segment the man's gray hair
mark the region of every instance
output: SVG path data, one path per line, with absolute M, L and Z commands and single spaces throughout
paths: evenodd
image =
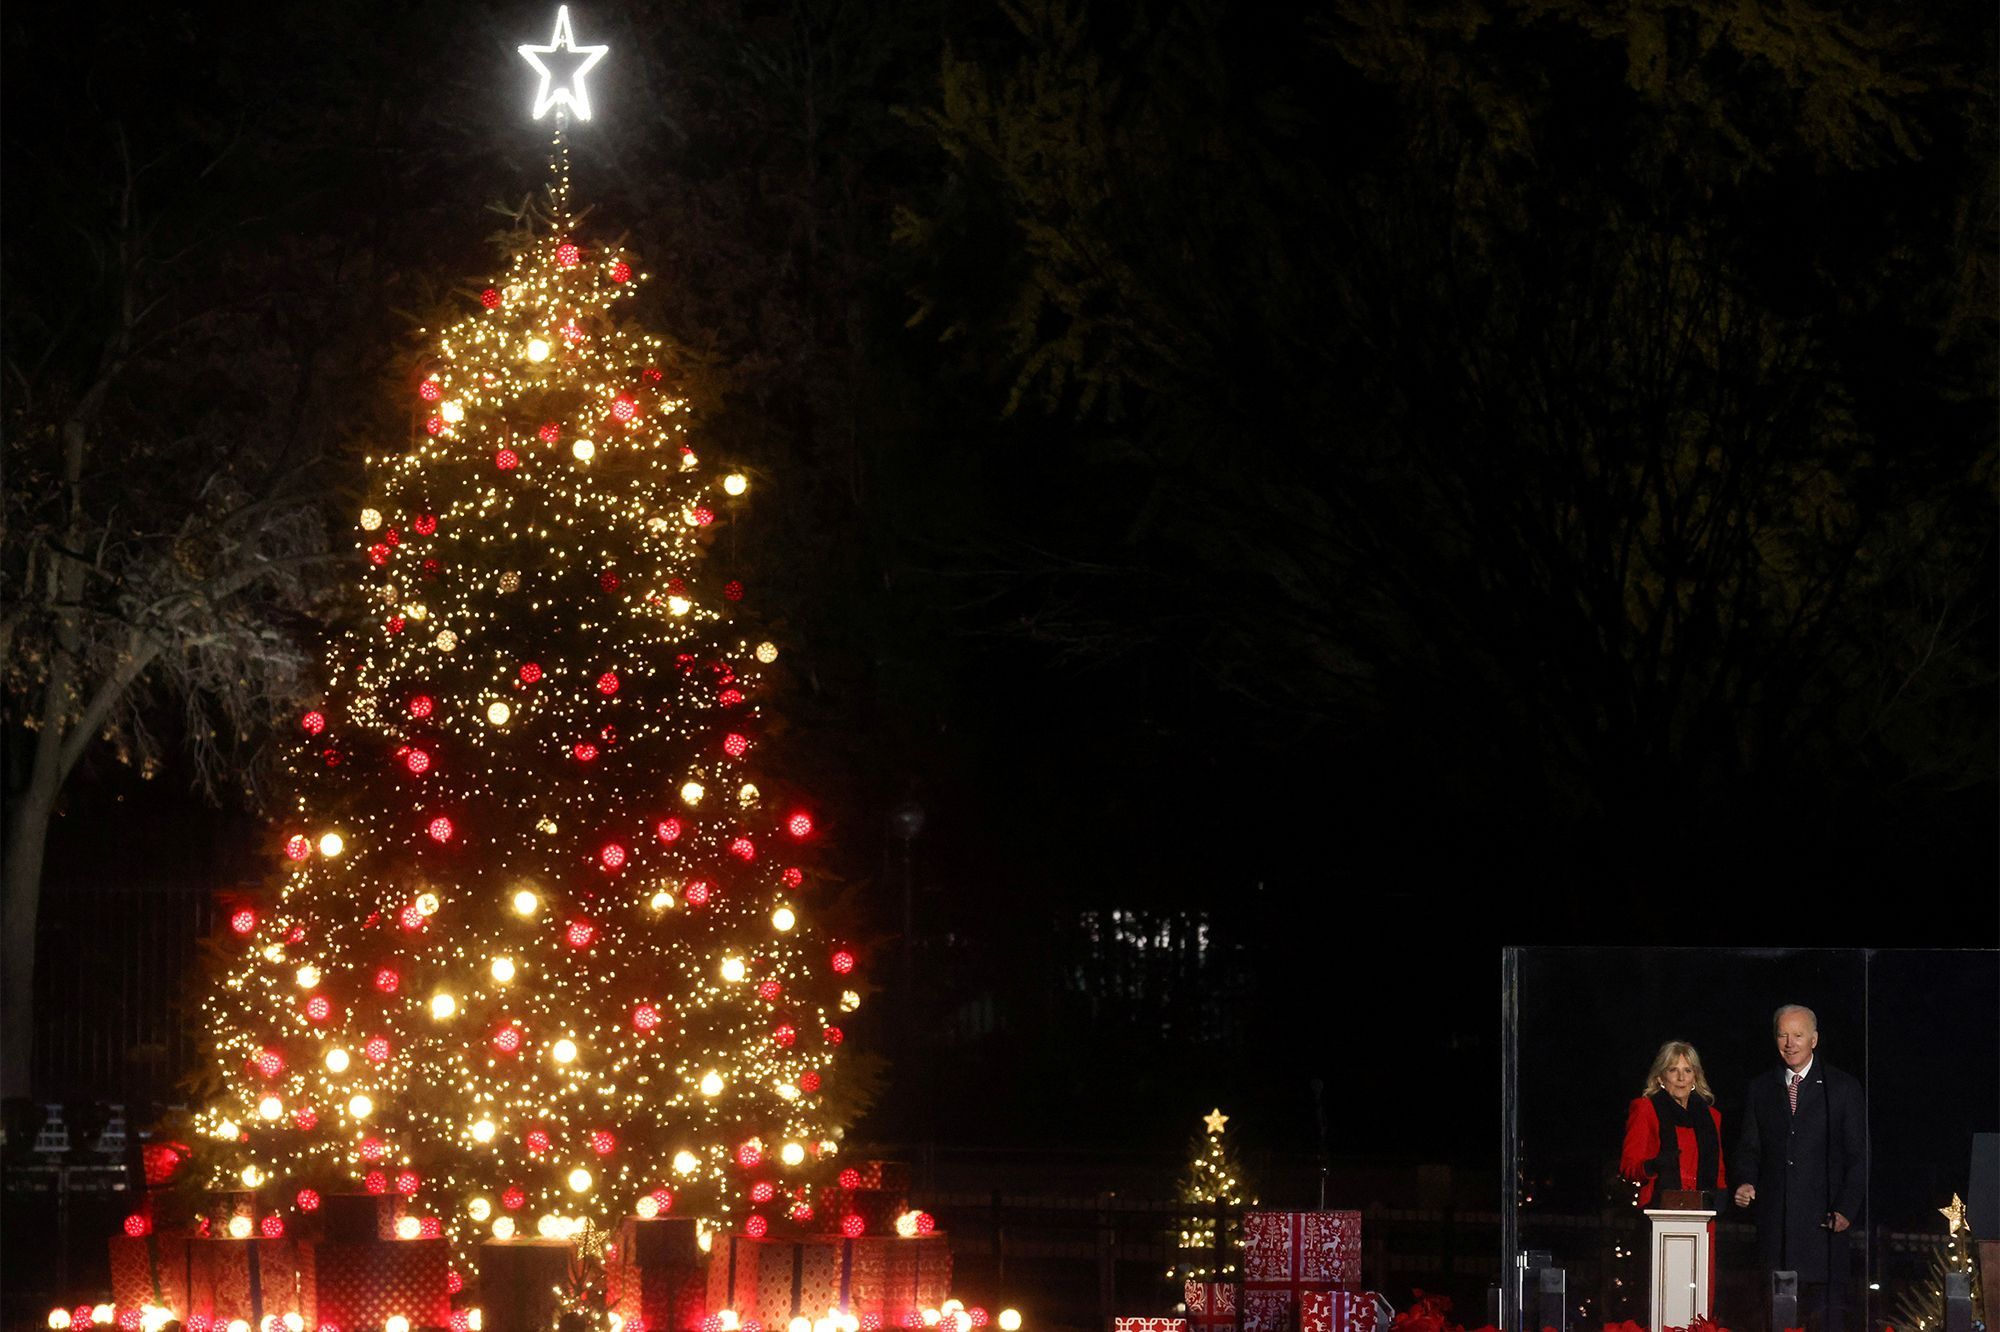
M 1777 1034 L 1779 1026 L 1788 1014 L 1796 1013 L 1803 1014 L 1810 1024 L 1812 1031 L 1818 1032 L 1817 1016 L 1811 1008 L 1800 1004 L 1786 1004 L 1781 1006 L 1774 1012 L 1772 1020 L 1773 1036 Z

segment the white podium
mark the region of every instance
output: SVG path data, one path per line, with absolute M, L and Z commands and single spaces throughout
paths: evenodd
M 1688 1327 L 1696 1316 L 1713 1320 L 1713 1278 L 1714 1210 L 1648 1209 L 1644 1210 L 1651 1223 L 1651 1293 L 1649 1326 L 1652 1332 Z

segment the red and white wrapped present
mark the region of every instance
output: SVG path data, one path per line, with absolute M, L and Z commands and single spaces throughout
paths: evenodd
M 621 1225 L 615 1243 L 606 1254 L 606 1308 L 620 1316 L 627 1327 L 642 1324 L 648 1332 L 698 1332 L 707 1313 L 706 1258 L 699 1246 L 698 1223 L 691 1218 L 626 1219 Z
M 1361 1278 L 1361 1214 L 1357 1211 L 1282 1212 L 1252 1210 L 1244 1213 L 1244 1278 L 1240 1304 L 1244 1332 L 1289 1332 L 1298 1325 L 1301 1297 L 1308 1292 L 1354 1289 Z
M 1299 1332 L 1377 1332 L 1377 1298 L 1374 1292 L 1342 1289 L 1304 1292 L 1299 1301 Z
M 443 1326 L 450 1320 L 449 1249 L 444 1239 L 301 1242 L 298 1246 L 298 1266 L 301 1297 L 299 1308 L 309 1327 L 326 1322 L 346 1329 L 375 1326 L 400 1313 L 415 1327 Z
M 1196 1332 L 1225 1332 L 1236 1327 L 1238 1314 L 1238 1288 L 1237 1284 L 1190 1279 L 1185 1282 L 1184 1297 L 1189 1321 Z
M 1113 1316 L 1113 1332 L 1188 1332 L 1188 1320 L 1180 1317 Z
M 483 1332 L 544 1332 L 554 1321 L 559 1308 L 561 1292 L 568 1287 L 570 1266 L 576 1257 L 575 1247 L 566 1240 L 537 1238 L 483 1241 L 478 1247 L 478 1303 L 481 1308 Z
M 283 1238 L 235 1240 L 194 1238 L 187 1241 L 188 1296 L 183 1315 L 201 1314 L 224 1323 L 240 1319 L 258 1327 L 267 1316 L 303 1311 L 299 1291 L 296 1241 Z
M 189 1290 L 190 1270 L 188 1247 L 191 1237 L 183 1234 L 148 1232 L 140 1236 L 118 1235 L 108 1241 L 113 1300 L 116 1307 L 138 1309 L 150 1304 L 178 1312 L 190 1310 Z
M 852 1242 L 818 1237 L 799 1239 L 732 1235 L 717 1239 L 711 1252 L 706 1286 L 708 1306 L 715 1312 L 732 1311 L 740 1323 L 755 1318 L 767 1327 L 784 1327 L 792 1317 L 823 1317 L 828 1310 L 839 1308 Z
M 871 1236 L 844 1242 L 850 1258 L 839 1311 L 860 1315 L 881 1314 L 887 1323 L 897 1324 L 914 1309 L 934 1308 L 950 1297 L 952 1258 L 946 1233 L 936 1231 L 912 1237 Z

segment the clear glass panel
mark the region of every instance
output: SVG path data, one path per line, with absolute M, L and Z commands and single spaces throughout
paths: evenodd
M 1757 1213 L 1781 1222 L 1784 1145 L 1766 1145 L 1760 1164 L 1760 1200 L 1750 1209 L 1734 1206 L 1750 1079 L 1781 1066 L 1772 1034 L 1773 1013 L 1781 1004 L 1805 1004 L 1819 1020 L 1814 1073 L 1840 1069 L 1856 1078 L 1868 1152 L 1861 1166 L 1861 1202 L 1844 1239 L 1829 1247 L 1815 1217 L 1790 1226 L 1784 1261 L 1807 1281 L 1802 1322 L 1813 1332 L 1826 1332 L 1813 1280 L 1829 1259 L 1844 1332 L 1935 1326 L 1942 1311 L 1928 1291 L 1948 1230 L 1939 1209 L 1968 1191 L 1972 1134 L 1993 1131 L 2000 1113 L 2000 952 L 1972 950 L 1548 948 L 1513 950 L 1509 964 L 1514 979 L 1502 1095 L 1517 1175 L 1513 1251 L 1541 1255 L 1564 1272 L 1566 1324 L 1591 1328 L 1628 1319 L 1646 1326 L 1650 1316 L 1649 1225 L 1619 1167 L 1629 1106 L 1641 1095 L 1656 1052 L 1669 1039 L 1694 1045 L 1723 1121 L 1718 1144 L 1727 1188 L 1720 1194 L 1713 1250 L 1715 1318 L 1726 1327 L 1757 1332 L 1769 1323 L 1769 1261 L 1759 1252 Z M 1842 1154 L 1837 1142 L 1817 1167 L 1794 1162 L 1794 1195 Z

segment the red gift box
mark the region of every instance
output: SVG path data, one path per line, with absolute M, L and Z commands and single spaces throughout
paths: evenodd
M 1184 1297 L 1190 1323 L 1201 1332 L 1218 1332 L 1236 1327 L 1238 1310 L 1238 1288 L 1235 1284 L 1188 1279 L 1185 1284 Z
M 116 1307 L 138 1309 L 150 1304 L 180 1313 L 190 1310 L 188 1235 L 151 1233 L 138 1237 L 119 1235 L 108 1240 L 113 1300 Z
M 265 1316 L 301 1311 L 297 1264 L 297 1245 L 291 1239 L 195 1239 L 187 1240 L 188 1297 L 184 1314 L 203 1314 L 226 1321 L 242 1319 L 258 1325 Z
M 851 1278 L 846 1285 L 846 1302 L 839 1306 L 842 1312 L 882 1314 L 892 1324 L 912 1309 L 935 1307 L 948 1298 L 952 1264 L 948 1238 L 942 1231 L 913 1237 L 866 1237 L 851 1241 Z
M 707 1312 L 705 1259 L 698 1243 L 698 1225 L 693 1219 L 673 1218 L 641 1219 L 629 1218 L 620 1226 L 614 1252 L 606 1257 L 606 1306 L 631 1325 L 641 1320 L 647 1332 L 697 1332 Z
M 404 1315 L 417 1327 L 445 1325 L 450 1318 L 449 1252 L 446 1240 L 303 1242 L 298 1247 L 301 1311 L 309 1327 L 325 1321 L 348 1329 L 379 1325 L 392 1315 Z
M 1113 1332 L 1188 1332 L 1188 1320 L 1178 1317 L 1137 1317 L 1113 1316 Z
M 755 1317 L 767 1326 L 782 1326 L 795 1316 L 816 1317 L 842 1307 L 844 1287 L 850 1273 L 853 1241 L 817 1237 L 801 1240 L 731 1235 L 717 1242 L 708 1267 L 707 1302 L 714 1311 L 731 1310 L 743 1321 Z
M 815 1211 L 819 1229 L 829 1233 L 844 1234 L 843 1221 L 848 1214 L 863 1217 L 865 1234 L 892 1234 L 897 1216 L 908 1210 L 906 1196 L 899 1192 L 862 1187 L 846 1188 L 835 1185 L 820 1188 Z
M 534 1238 L 486 1241 L 479 1246 L 479 1278 L 478 1301 L 482 1311 L 483 1332 L 544 1332 L 554 1321 L 559 1305 L 559 1292 L 567 1288 L 569 1268 L 576 1252 L 568 1241 Z
M 317 1213 L 318 1237 L 327 1241 L 349 1244 L 377 1240 L 393 1240 L 397 1238 L 397 1223 L 408 1214 L 408 1199 L 399 1193 L 336 1192 L 323 1195 Z
M 1356 1285 L 1361 1280 L 1361 1214 L 1357 1211 L 1284 1212 L 1255 1210 L 1244 1213 L 1243 1230 L 1245 1291 L 1260 1284 L 1292 1288 L 1294 1296 L 1306 1289 L 1329 1289 Z
M 878 1190 L 902 1197 L 907 1196 L 910 1188 L 910 1167 L 906 1162 L 871 1159 L 847 1163 L 841 1170 L 854 1169 L 859 1177 L 855 1188 Z
M 1377 1301 L 1374 1292 L 1350 1290 L 1305 1291 L 1299 1298 L 1299 1332 L 1377 1332 Z

